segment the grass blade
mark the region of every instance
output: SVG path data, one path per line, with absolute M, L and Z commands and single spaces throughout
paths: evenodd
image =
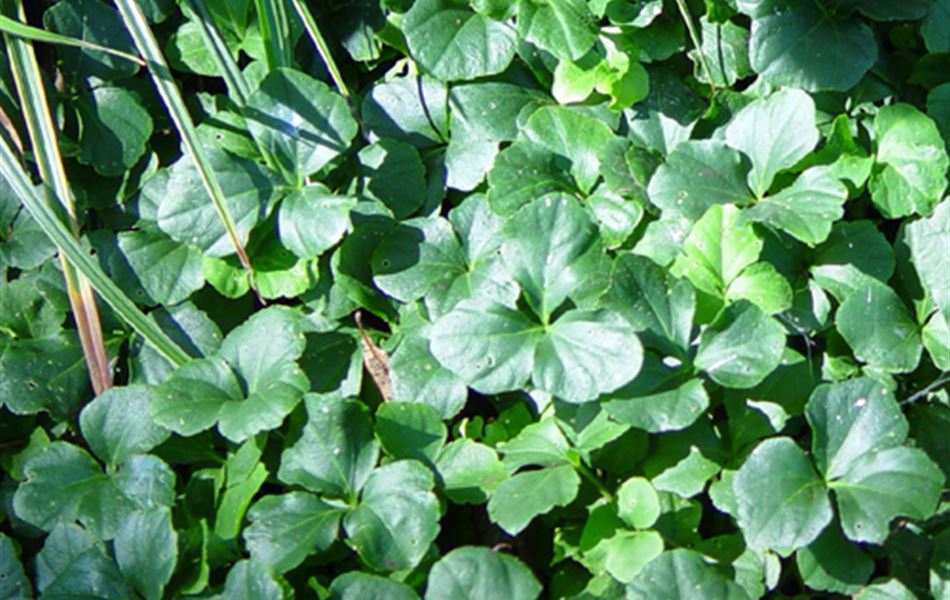
M 0 32 L 19 38 L 46 43 L 71 46 L 87 50 L 102 52 L 145 66 L 145 61 L 141 58 L 131 54 L 76 38 L 59 34 L 31 26 L 6 16 L 0 14 Z
M 70 188 L 63 164 L 55 127 L 51 116 L 41 73 L 30 41 L 5 34 L 11 69 L 28 131 L 33 152 L 40 174 L 54 198 L 58 198 L 68 214 L 73 238 L 78 238 L 79 226 Z M 67 292 L 94 392 L 98 395 L 112 386 L 112 376 L 103 338 L 100 319 L 93 292 L 88 281 L 78 275 L 69 263 L 61 259 Z M 22 4 L 18 4 L 19 18 L 24 19 Z
M 184 0 L 182 6 L 186 14 L 197 25 L 206 49 L 219 70 L 232 97 L 239 106 L 243 107 L 251 93 L 250 86 L 233 57 L 227 45 L 214 25 L 213 19 L 209 13 L 203 1 Z
M 269 70 L 292 65 L 291 50 L 289 46 L 290 36 L 289 25 L 283 0 L 255 0 L 256 7 Z
M 213 18 L 209 13 L 203 1 L 184 0 L 182 6 L 188 15 L 197 25 L 205 47 L 221 73 L 232 99 L 243 110 L 252 92 L 246 78 L 234 59 L 226 43 L 215 26 Z M 255 143 L 265 163 L 272 170 L 279 172 L 284 171 L 268 148 L 255 139 Z
M 202 149 L 195 127 L 181 94 L 145 16 L 135 0 L 116 0 L 115 3 L 140 54 L 146 59 L 148 68 L 154 83 L 184 143 L 186 151 L 194 163 L 202 179 L 203 184 L 210 198 L 243 267 L 248 273 L 252 285 L 256 289 L 251 263 L 227 207 L 225 197 L 219 181 Z
M 300 0 L 290 0 L 292 5 L 303 24 L 305 29 L 310 37 L 328 70 L 338 90 L 343 97 L 349 100 L 350 95 L 326 42 L 320 31 L 314 18 L 305 4 Z
M 61 258 L 73 269 L 82 274 L 84 278 L 98 293 L 100 297 L 154 349 L 176 366 L 184 364 L 191 358 L 130 300 L 102 270 L 97 261 L 83 249 L 71 231 L 62 222 L 30 181 L 6 140 L 0 135 L 0 175 L 45 233 L 59 248 Z

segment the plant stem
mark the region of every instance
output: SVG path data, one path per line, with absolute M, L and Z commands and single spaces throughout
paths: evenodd
M 699 57 L 700 63 L 710 85 L 712 96 L 718 92 L 712 74 L 705 57 L 700 40 L 690 14 L 685 0 L 675 0 L 694 47 Z
M 330 74 L 340 94 L 349 101 L 350 97 L 350 93 L 334 60 L 327 44 L 318 27 L 317 23 L 308 9 L 301 0 L 291 0 L 291 3 L 301 20 Z
M 910 404 L 924 397 L 932 391 L 946 384 L 950 383 L 950 375 L 944 375 L 933 382 L 924 388 L 918 391 L 903 401 L 901 404 Z
M 594 486 L 599 491 L 603 498 L 609 502 L 613 502 L 613 495 L 593 472 L 583 464 L 582 460 L 578 460 L 574 465 L 578 472 Z
M 291 62 L 290 51 L 287 45 L 290 36 L 285 7 L 282 0 L 255 0 L 260 28 L 264 42 L 265 52 L 269 70 L 290 66 Z

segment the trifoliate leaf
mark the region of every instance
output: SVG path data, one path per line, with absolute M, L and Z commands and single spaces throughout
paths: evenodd
M 344 512 L 341 508 L 332 506 L 311 494 L 303 492 L 293 492 L 278 496 L 265 496 L 255 503 L 248 513 L 250 525 L 244 529 L 243 537 L 253 559 L 267 567 L 281 573 L 296 567 L 309 555 L 326 550 L 337 539 L 341 520 Z
M 509 476 L 493 448 L 463 438 L 452 442 L 443 448 L 436 462 L 436 470 L 442 481 L 444 494 L 455 503 L 483 504 L 502 481 Z
M 350 228 L 349 212 L 356 204 L 356 200 L 350 197 L 333 195 L 326 187 L 315 183 L 294 192 L 283 200 L 278 215 L 278 236 L 282 244 L 301 258 L 312 258 L 320 255 L 335 245 Z
M 328 600 L 360 600 L 366 598 L 372 598 L 376 600 L 419 600 L 419 597 L 412 588 L 405 584 L 394 580 L 360 571 L 352 571 L 336 577 L 330 586 Z
M 344 100 L 323 83 L 302 72 L 286 68 L 281 68 L 269 72 L 258 88 L 250 97 L 244 111 L 248 129 L 258 143 L 269 150 L 285 172 L 294 174 L 299 179 L 316 172 L 347 149 L 357 132 L 358 126 Z
M 726 142 L 732 147 L 741 151 L 750 158 L 752 165 L 748 178 L 749 185 L 758 198 L 762 198 L 770 188 L 776 174 L 780 171 L 791 167 L 813 150 L 819 140 L 814 101 L 807 93 L 794 89 L 786 89 L 751 103 L 738 112 L 726 129 Z
M 779 437 L 764 441 L 754 450 L 737 473 L 733 485 L 737 503 L 737 520 L 747 542 L 752 548 L 773 550 L 783 556 L 788 556 L 797 549 L 806 546 L 816 539 L 832 519 L 832 510 L 824 484 L 811 462 L 791 438 Z
M 738 9 L 753 18 L 750 43 L 750 59 L 753 69 L 773 85 L 797 87 L 810 91 L 827 90 L 845 91 L 853 87 L 877 60 L 878 50 L 872 30 L 860 19 L 835 14 L 820 4 L 804 0 L 737 0 Z
M 295 444 L 284 451 L 278 476 L 283 481 L 290 484 L 297 484 L 313 491 L 337 498 L 353 498 L 363 486 L 375 466 L 379 453 L 379 446 L 373 437 L 373 430 L 367 409 L 363 404 L 353 401 L 308 395 L 306 401 L 309 419 L 301 437 Z
M 922 345 L 918 326 L 901 298 L 888 286 L 872 280 L 851 293 L 839 307 L 835 319 L 838 331 L 851 347 L 856 358 L 870 365 L 892 372 L 908 372 L 914 370 L 920 360 Z
M 811 246 L 824 242 L 831 232 L 832 224 L 844 215 L 843 205 L 847 198 L 847 189 L 834 175 L 830 167 L 812 167 L 801 174 L 792 185 L 773 195 L 767 197 L 745 212 L 746 219 L 767 223 L 780 230 Z
M 929 215 L 940 200 L 947 187 L 946 171 L 950 165 L 950 159 L 936 124 L 927 116 L 909 104 L 897 104 L 882 108 L 875 117 L 873 126 L 876 137 L 877 152 L 876 161 L 877 166 L 869 184 L 872 200 L 885 217 L 893 219 L 913 214 Z
M 780 364 L 785 342 L 785 332 L 779 323 L 748 302 L 740 301 L 726 308 L 722 316 L 703 331 L 695 361 L 696 366 L 704 370 L 715 381 L 724 386 L 738 388 L 750 388 L 759 384 Z
M 415 459 L 430 465 L 437 457 L 445 442 L 447 435 L 446 429 L 435 410 L 426 404 L 403 402 L 387 402 L 379 406 L 376 413 L 376 433 L 386 453 L 396 459 Z
M 747 159 L 737 151 L 716 140 L 697 140 L 680 143 L 668 156 L 665 163 L 659 167 L 650 181 L 648 191 L 650 201 L 665 212 L 683 216 L 692 221 L 699 220 L 713 205 L 743 203 L 753 200 L 746 181 L 750 167 Z
M 387 464 L 372 471 L 363 489 L 359 505 L 348 513 L 344 519 L 344 526 L 348 536 L 347 542 L 372 569 L 383 571 L 393 571 L 411 569 L 421 561 L 439 532 L 439 504 L 431 490 L 434 484 L 431 472 L 418 461 L 404 460 Z

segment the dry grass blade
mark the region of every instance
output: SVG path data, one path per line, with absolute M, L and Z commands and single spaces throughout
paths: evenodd
M 68 214 L 73 236 L 78 238 L 79 226 L 70 188 L 63 164 L 55 128 L 52 120 L 40 70 L 31 43 L 27 40 L 5 34 L 11 68 L 27 127 L 33 152 L 41 177 L 46 184 L 52 202 L 60 201 Z M 88 281 L 79 275 L 65 258 L 61 257 L 62 266 L 69 300 L 94 391 L 98 395 L 111 387 L 112 379 L 108 356 L 105 349 L 99 315 L 92 289 Z M 25 20 L 20 4 L 20 19 Z
M 391 401 L 394 397 L 390 373 L 390 359 L 387 352 L 374 343 L 363 328 L 361 311 L 356 311 L 355 316 L 356 323 L 361 336 L 363 361 L 366 368 L 380 392 L 383 401 Z

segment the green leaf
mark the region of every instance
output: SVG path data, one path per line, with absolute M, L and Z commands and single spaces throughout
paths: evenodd
M 920 31 L 928 51 L 932 53 L 950 52 L 950 16 L 950 4 L 945 0 L 937 0 L 931 3 L 929 13 L 920 26 Z
M 390 375 L 396 400 L 404 401 L 408 400 L 430 405 L 442 419 L 449 419 L 456 415 L 463 408 L 467 398 L 467 387 L 461 379 L 438 362 L 430 350 L 429 343 L 432 327 L 427 324 L 418 328 L 406 331 L 398 347 L 391 356 L 390 365 Z
M 924 347 L 927 349 L 935 366 L 942 371 L 950 371 L 950 325 L 941 312 L 938 311 L 933 314 L 924 327 L 921 334 Z
M 418 600 L 419 596 L 406 584 L 379 576 L 357 571 L 351 571 L 335 578 L 330 586 L 328 600 L 360 600 L 366 598 L 372 598 L 376 600 Z
M 154 400 L 154 392 L 152 388 L 142 385 L 111 388 L 86 405 L 80 415 L 80 426 L 85 440 L 98 457 L 110 465 L 118 465 L 134 454 L 146 453 L 166 440 L 169 436 L 169 432 L 152 421 L 149 415 L 149 406 Z
M 840 383 L 819 385 L 813 392 L 806 408 L 806 415 L 813 432 L 812 443 L 813 456 L 819 469 L 829 481 L 840 477 L 848 471 L 853 463 L 863 456 L 874 451 L 900 446 L 907 437 L 908 425 L 891 392 L 879 381 L 868 379 L 858 379 Z
M 519 140 L 507 147 L 498 154 L 488 174 L 489 194 L 492 210 L 503 216 L 508 216 L 532 201 L 553 192 L 562 192 L 571 193 L 575 191 L 575 185 L 563 158 L 541 146 L 526 140 Z
M 548 0 L 544 3 L 533 0 L 525 0 L 519 5 L 518 24 L 519 32 L 524 39 L 559 58 L 567 60 L 577 60 L 586 54 L 593 46 L 597 40 L 597 28 L 595 20 L 584 0 Z
M 495 552 L 486 547 L 464 546 L 448 553 L 433 565 L 428 578 L 425 600 L 493 600 L 499 598 L 510 600 L 533 600 L 539 596 L 542 588 L 529 568 L 516 558 L 506 553 Z
M 479 443 L 463 438 L 454 441 L 445 446 L 436 461 L 436 470 L 442 482 L 442 489 L 446 497 L 455 503 L 480 504 L 486 502 L 501 482 L 507 478 L 508 474 L 494 449 Z
M 922 346 L 919 328 L 901 298 L 888 286 L 875 281 L 869 281 L 862 287 L 851 293 L 839 307 L 835 319 L 838 331 L 852 349 L 856 358 L 872 366 L 892 372 L 909 372 L 915 369 L 920 359 Z
M 846 473 L 838 480 L 828 483 L 836 496 L 843 529 L 848 538 L 858 542 L 882 543 L 890 533 L 890 521 L 898 516 L 905 516 L 915 519 L 925 519 L 934 513 L 945 482 L 943 474 L 924 452 L 915 448 L 900 447 L 885 449 L 863 456 L 854 462 Z M 914 490 L 909 495 L 906 490 Z
M 146 145 L 153 132 L 153 122 L 149 113 L 141 104 L 135 94 L 123 88 L 111 87 L 98 87 L 85 96 L 81 97 L 76 106 L 81 123 L 81 131 L 79 139 L 81 153 L 79 157 L 80 162 L 93 166 L 98 174 L 109 177 L 120 176 L 133 167 L 145 153 Z
M 651 433 L 680 430 L 689 426 L 702 416 L 709 405 L 709 397 L 700 378 L 694 378 L 671 390 L 645 393 L 637 388 L 637 379 L 629 386 L 625 387 L 610 395 L 603 405 L 608 414 L 616 421 L 630 425 Z
M 795 89 L 786 89 L 751 103 L 738 112 L 725 130 L 725 138 L 729 146 L 741 151 L 750 158 L 753 167 L 748 177 L 749 185 L 758 197 L 762 198 L 770 188 L 777 173 L 794 165 L 813 150 L 819 139 L 814 102 L 807 93 Z
M 262 564 L 256 561 L 244 559 L 234 563 L 228 573 L 225 583 L 223 597 L 229 600 L 251 600 L 263 598 L 271 598 L 279 600 L 285 597 L 280 584 L 273 574 Z
M 702 44 L 701 51 L 706 58 L 713 84 L 722 87 L 729 88 L 739 79 L 746 77 L 752 73 L 748 55 L 749 35 L 748 31 L 727 20 L 722 23 L 711 22 L 708 12 L 700 20 Z M 694 62 L 694 76 L 703 83 L 710 83 L 695 50 L 688 54 Z
M 159 228 L 177 242 L 198 246 L 206 255 L 217 257 L 227 256 L 235 252 L 224 225 L 205 191 L 202 178 L 191 160 L 186 156 L 178 160 L 171 168 L 163 200 L 158 209 L 157 217 Z M 233 218 L 238 236 L 244 244 L 250 231 L 259 220 L 264 207 L 273 193 L 273 183 L 269 175 L 256 163 L 235 157 L 221 150 L 205 149 L 205 154 L 221 185 L 229 212 Z
M 688 590 L 688 594 L 707 600 L 748 600 L 749 596 L 740 586 L 726 578 L 711 565 L 706 562 L 701 554 L 695 551 L 686 549 L 678 549 L 665 552 L 645 566 L 627 586 L 627 598 L 631 600 L 677 600 L 682 598 L 680 590 Z
M 619 581 L 626 583 L 631 582 L 644 567 L 662 554 L 664 545 L 662 536 L 655 531 L 643 531 L 639 532 L 621 531 L 598 546 L 598 550 L 602 549 L 606 554 L 605 565 L 606 571 Z
M 97 535 L 104 539 L 111 539 L 131 506 L 111 479 L 106 477 L 97 462 L 82 449 L 65 442 L 54 442 L 30 459 L 23 468 L 27 481 L 18 487 L 13 499 L 14 510 L 18 517 L 46 531 L 52 530 L 56 525 L 69 523 L 79 519 Z
M 123 600 L 134 596 L 113 560 L 109 557 L 103 544 L 79 526 L 74 524 L 64 524 L 55 528 L 45 540 L 43 548 L 37 556 L 37 591 L 41 592 L 43 598 L 92 597 L 108 600 Z
M 781 325 L 752 304 L 741 301 L 726 308 L 722 316 L 704 330 L 700 338 L 700 345 L 695 360 L 696 366 L 705 371 L 716 382 L 723 386 L 744 389 L 756 386 L 779 366 L 785 345 L 785 332 Z
M 500 484 L 488 503 L 488 513 L 492 521 L 511 535 L 517 535 L 536 517 L 549 511 L 556 506 L 566 506 L 576 497 L 580 483 L 580 478 L 570 464 L 519 473 Z
M 433 78 L 425 76 L 405 76 L 379 82 L 364 96 L 361 108 L 364 127 L 373 134 L 373 141 L 379 138 L 390 138 L 410 143 L 420 149 L 441 144 L 448 131 L 448 111 L 446 86 Z M 453 94 L 459 87 L 453 87 Z
M 309 555 L 327 550 L 338 536 L 343 510 L 330 505 L 313 495 L 305 492 L 292 492 L 287 494 L 266 496 L 257 501 L 247 514 L 251 525 L 244 529 L 243 537 L 253 559 L 263 565 L 280 573 L 293 569 L 305 560 Z
M 152 416 L 160 424 L 182 435 L 191 435 L 209 428 L 217 422 L 219 431 L 230 440 L 240 442 L 261 431 L 277 428 L 296 405 L 310 383 L 294 361 L 303 353 L 305 341 L 295 313 L 283 307 L 272 307 L 256 313 L 243 324 L 233 330 L 223 341 L 218 355 L 208 359 L 195 360 L 176 371 L 170 379 L 158 388 L 158 396 L 152 406 Z
M 351 115 L 346 102 L 323 83 L 301 72 L 284 67 L 270 72 L 249 99 L 244 111 L 248 129 L 259 144 L 270 151 L 283 170 L 300 180 L 305 176 L 317 172 L 348 148 L 358 130 L 358 125 Z
M 282 244 L 289 249 L 300 258 L 311 258 L 319 256 L 337 244 L 350 228 L 349 212 L 356 204 L 356 200 L 350 197 L 333 195 L 326 187 L 314 183 L 292 193 L 283 200 L 278 213 L 278 236 Z
M 849 542 L 843 535 L 836 524 L 827 528 L 816 540 L 796 553 L 796 564 L 804 582 L 810 589 L 842 594 L 853 594 L 858 592 L 869 580 L 874 569 L 874 561 L 858 546 Z
M 763 243 L 750 224 L 742 221 L 739 209 L 730 205 L 713 205 L 695 224 L 683 244 L 682 252 L 671 268 L 671 274 L 687 278 L 699 290 L 714 296 L 724 297 L 731 283 L 738 278 L 745 268 L 756 262 L 762 249 Z
M 950 243 L 950 201 L 945 201 L 937 206 L 930 218 L 917 220 L 908 224 L 904 230 L 903 238 L 910 250 L 914 265 L 919 277 L 944 319 L 950 319 L 950 257 L 946 250 Z
M 383 139 L 361 149 L 358 155 L 364 180 L 364 190 L 369 196 L 379 200 L 390 209 L 398 219 L 403 219 L 415 213 L 424 203 L 426 196 L 425 169 L 416 149 L 407 143 L 389 139 Z
M 912 600 L 916 597 L 906 586 L 896 579 L 891 579 L 885 582 L 876 584 L 866 587 L 858 594 L 854 596 L 855 600 Z
M 89 389 L 88 376 L 80 344 L 75 335 L 68 335 L 64 332 L 48 338 L 15 340 L 0 347 L 0 369 L 3 373 L 0 383 L 0 399 L 13 414 L 32 414 L 45 410 L 59 420 L 75 413 Z
M 521 287 L 528 301 L 539 317 L 546 323 L 551 315 L 568 297 L 578 303 L 589 297 L 598 295 L 606 289 L 608 282 L 604 267 L 605 257 L 596 226 L 576 200 L 565 195 L 553 194 L 536 200 L 522 209 L 508 220 L 502 232 L 502 257 L 512 277 Z M 534 236 L 523 236 L 524 231 L 539 232 Z
M 32 597 L 32 591 L 30 583 L 25 574 L 21 563 L 17 555 L 17 550 L 11 538 L 4 534 L 0 534 L 0 594 L 11 600 L 24 600 Z
M 774 551 L 783 556 L 788 556 L 797 549 L 806 546 L 816 539 L 832 519 L 832 510 L 824 484 L 816 472 L 811 462 L 790 437 L 771 438 L 760 443 L 737 472 L 733 485 L 738 508 L 737 519 L 747 543 L 754 549 Z
M 788 187 L 773 195 L 768 196 L 746 211 L 745 217 L 754 221 L 766 223 L 782 231 L 811 246 L 824 242 L 831 232 L 832 224 L 844 215 L 843 207 L 848 195 L 847 188 L 834 174 L 831 168 L 819 166 L 807 169 Z
M 860 19 L 840 17 L 821 4 L 807 0 L 738 0 L 738 9 L 753 18 L 750 43 L 750 59 L 753 69 L 773 85 L 795 87 L 811 91 L 827 90 L 846 91 L 856 84 L 872 66 L 878 57 L 878 50 L 872 30 Z
M 913 106 L 906 104 L 895 104 L 881 109 L 875 117 L 873 125 L 877 148 L 875 171 L 869 183 L 872 200 L 885 217 L 897 218 L 916 213 L 928 216 L 940 200 L 947 187 L 946 171 L 950 165 L 950 161 L 941 134 L 932 120 Z
M 62 0 L 45 12 L 43 20 L 47 28 L 64 35 L 121 51 L 127 54 L 136 54 L 132 42 L 116 10 L 109 5 L 98 0 Z M 138 65 L 119 57 L 99 51 L 67 47 L 59 47 L 58 52 L 63 62 L 63 67 L 70 77 L 79 79 L 93 77 L 108 81 L 130 77 L 138 71 Z
M 434 323 L 430 337 L 430 347 L 433 355 L 441 364 L 454 373 L 473 388 L 483 393 L 495 393 L 520 388 L 527 382 L 533 370 L 535 349 L 544 329 L 539 324 L 528 319 L 520 312 L 496 303 L 484 304 L 473 302 L 463 302 Z
M 499 445 L 499 449 L 504 455 L 504 465 L 507 470 L 512 472 L 525 466 L 531 465 L 549 467 L 570 464 L 569 452 L 570 445 L 554 419 L 545 419 L 538 422 L 530 424 L 523 429 L 514 437 Z
M 671 354 L 682 354 L 688 349 L 691 337 L 695 307 L 695 292 L 687 282 L 674 277 L 651 260 L 633 254 L 623 253 L 615 260 L 609 289 L 603 300 L 605 307 L 625 318 L 632 326 L 646 346 Z
M 467 3 L 456 0 L 418 0 L 406 14 L 401 27 L 412 56 L 424 70 L 442 81 L 468 80 L 499 73 L 505 70 L 514 56 L 516 37 L 514 30 L 509 25 L 468 10 Z
M 427 464 L 434 462 L 445 442 L 447 435 L 447 431 L 435 410 L 426 404 L 403 402 L 388 402 L 380 405 L 376 413 L 376 425 L 375 430 L 385 452 L 396 459 L 415 459 Z
M 387 464 L 372 471 L 363 489 L 359 505 L 345 516 L 344 525 L 348 538 L 347 542 L 372 569 L 382 571 L 395 571 L 414 568 L 423 558 L 439 532 L 439 507 L 437 499 L 431 491 L 434 485 L 432 473 L 418 461 L 404 460 Z
M 435 286 L 450 287 L 454 280 L 468 271 L 467 261 L 453 229 L 448 220 L 438 217 L 413 219 L 401 223 L 377 247 L 373 254 L 372 265 L 376 285 L 387 294 L 403 302 L 409 302 L 422 298 Z
M 653 525 L 661 513 L 659 498 L 655 489 L 648 480 L 642 477 L 634 477 L 625 481 L 617 490 L 617 512 L 619 517 L 630 526 L 640 530 L 646 529 Z
M 692 221 L 699 220 L 713 205 L 746 203 L 753 199 L 746 182 L 750 173 L 748 161 L 738 152 L 715 140 L 694 140 L 681 143 L 668 155 L 665 163 L 658 168 L 649 183 L 648 192 L 650 201 L 666 214 L 681 215 Z
M 830 292 L 839 302 L 843 302 L 852 292 L 867 285 L 870 278 L 886 282 L 894 272 L 895 265 L 894 252 L 889 242 L 872 222 L 863 221 L 840 222 L 835 225 L 829 238 L 817 249 L 812 262 L 811 272 L 816 282 L 823 288 Z
M 638 338 L 628 323 L 619 317 L 604 310 L 591 311 L 571 310 L 560 317 L 551 325 L 546 327 L 546 333 L 538 343 L 534 362 L 533 381 L 536 386 L 568 402 L 577 403 L 592 401 L 602 394 L 612 392 L 634 378 L 639 371 L 643 360 L 643 350 Z
M 725 294 L 726 298 L 731 301 L 742 300 L 748 300 L 757 306 L 765 313 L 771 315 L 783 312 L 792 307 L 793 299 L 793 292 L 788 282 L 775 268 L 771 263 L 760 262 L 752 265 L 744 270 L 738 277 L 729 284 Z
M 688 140 L 697 122 L 706 109 L 706 105 L 681 78 L 670 70 L 659 68 L 649 70 L 650 90 L 647 98 L 633 107 L 627 117 L 631 138 L 636 144 L 665 156 L 670 155 L 682 143 Z M 683 173 L 689 173 L 689 169 L 684 169 Z M 744 181 L 745 173 L 740 177 Z
M 202 261 L 200 253 L 188 245 L 178 243 L 152 227 L 144 227 L 136 231 L 119 233 L 118 238 L 118 245 L 125 260 L 148 295 L 151 304 L 173 305 L 183 301 L 204 285 L 205 279 L 202 269 Z
M 614 138 L 613 132 L 603 121 L 570 108 L 558 106 L 547 106 L 534 111 L 528 119 L 524 131 L 527 139 L 559 156 L 565 157 L 571 161 L 571 173 L 582 192 L 587 193 L 592 189 L 600 174 L 600 166 L 599 155 L 603 147 Z
M 169 582 L 175 569 L 178 556 L 178 535 L 173 527 L 171 511 L 165 507 L 146 511 L 136 511 L 130 514 L 123 524 L 114 542 L 115 554 L 120 571 L 141 595 L 148 600 L 157 600 L 162 598 L 164 589 Z
M 703 491 L 706 482 L 717 474 L 721 468 L 718 464 L 704 457 L 702 453 L 695 447 L 691 447 L 688 455 L 676 464 L 666 469 L 652 479 L 652 484 L 658 491 L 674 493 L 684 498 L 688 498 L 696 495 Z
M 300 485 L 310 490 L 337 498 L 353 498 L 366 482 L 376 463 L 379 453 L 379 446 L 373 437 L 373 429 L 367 409 L 361 403 L 325 396 L 307 395 L 306 402 L 309 419 L 299 440 L 283 452 L 278 478 L 286 483 Z

